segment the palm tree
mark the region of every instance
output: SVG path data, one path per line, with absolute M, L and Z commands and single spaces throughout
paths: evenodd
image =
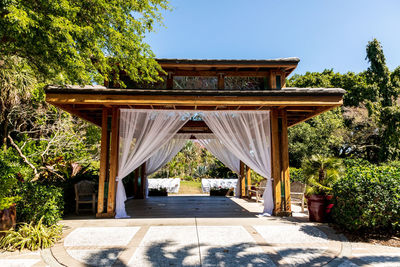
M 341 177 L 344 172 L 342 161 L 338 158 L 328 157 L 320 155 L 314 155 L 303 163 L 303 168 L 306 179 L 306 195 L 312 195 L 314 194 L 319 195 L 327 195 L 332 189 L 333 184 Z
M 33 74 L 32 70 L 28 66 L 24 60 L 16 56 L 8 56 L 0 58 L 0 125 L 3 131 L 0 135 L 2 135 L 2 139 L 0 139 L 0 146 L 6 144 L 8 132 L 8 115 L 13 107 L 19 105 L 24 101 L 29 99 L 33 90 L 37 86 L 37 81 Z

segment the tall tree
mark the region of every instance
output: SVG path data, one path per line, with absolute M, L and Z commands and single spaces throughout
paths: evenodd
M 369 83 L 373 85 L 376 90 L 378 96 L 375 102 L 368 101 L 367 105 L 371 117 L 376 120 L 379 127 L 380 137 L 381 135 L 380 141 L 379 160 L 382 161 L 398 159 L 400 158 L 400 110 L 399 102 L 400 84 L 400 66 L 391 73 L 388 69 L 382 47 L 378 40 L 374 39 L 368 43 L 366 50 L 367 55 L 366 59 L 369 61 L 370 65 L 367 71 L 367 76 Z
M 40 78 L 72 83 L 90 83 L 94 80 L 98 82 L 119 78 L 110 76 L 123 69 L 131 79 L 152 82 L 158 79 L 159 66 L 153 58 L 153 54 L 150 48 L 144 41 L 145 34 L 153 29 L 153 24 L 161 22 L 161 10 L 168 9 L 168 0 L 84 0 L 80 1 L 68 0 L 36 0 L 3 0 L 0 6 L 0 56 L 17 56 L 26 60 Z

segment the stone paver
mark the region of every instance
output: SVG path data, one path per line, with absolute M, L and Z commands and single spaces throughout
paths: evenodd
M 147 205 L 138 218 L 124 219 L 106 219 L 66 220 L 62 222 L 67 228 L 61 241 L 50 250 L 31 252 L 0 253 L 0 267 L 19 266 L 98 266 L 238 266 L 333 266 L 347 267 L 362 266 L 400 266 L 400 248 L 396 248 L 360 243 L 350 243 L 342 236 L 337 236 L 329 226 L 307 222 L 305 213 L 293 218 L 257 217 L 262 208 L 261 204 L 239 199 L 226 199 L 216 198 L 218 209 L 233 208 L 232 214 L 228 209 L 220 219 L 212 209 L 213 198 L 202 197 L 198 202 L 194 196 L 182 198 L 183 204 L 175 199 L 169 200 L 171 217 L 165 218 L 165 209 L 159 214 L 145 215 L 151 213 L 151 204 Z M 174 212 L 174 207 L 178 209 L 184 205 L 187 213 Z M 152 203 L 158 207 L 161 203 L 160 199 Z M 200 212 L 200 217 L 196 216 L 196 207 Z M 239 211 L 246 210 L 241 218 Z M 172 214 L 178 214 L 174 219 Z M 210 214 L 207 218 L 207 209 Z
M 70 247 L 73 246 L 126 246 L 129 242 L 129 241 L 136 233 L 139 229 L 139 227 L 95 227 L 97 228 L 89 227 L 81 227 L 76 229 L 68 235 L 64 242 L 64 246 Z

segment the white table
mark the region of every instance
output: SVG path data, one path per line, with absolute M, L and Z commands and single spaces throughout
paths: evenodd
M 213 179 L 202 179 L 201 183 L 202 189 L 204 193 L 209 193 L 211 188 L 215 188 L 228 189 L 233 188 L 235 189 L 234 192 L 236 192 L 236 187 L 237 185 L 238 179 L 225 179 L 215 178 Z
M 170 193 L 177 193 L 179 192 L 180 184 L 180 178 L 154 178 L 152 179 L 148 179 L 148 189 L 157 189 L 166 188 L 167 192 Z

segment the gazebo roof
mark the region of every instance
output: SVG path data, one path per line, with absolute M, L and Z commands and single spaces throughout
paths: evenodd
M 222 73 L 227 76 L 240 76 L 244 75 L 249 76 L 265 76 L 265 73 L 274 69 L 282 71 L 286 77 L 296 68 L 300 60 L 299 58 L 293 57 L 288 58 L 266 59 L 156 59 L 157 61 L 166 72 L 171 73 L 177 76 L 213 76 L 217 74 Z
M 215 110 L 274 110 L 287 115 L 287 122 L 289 127 L 340 105 L 345 91 L 339 88 L 285 88 L 286 78 L 297 66 L 300 60 L 296 58 L 281 58 L 260 60 L 252 59 L 248 60 L 230 59 L 156 59 L 167 75 L 165 89 L 152 89 L 134 88 L 120 89 L 118 84 L 110 86 L 118 88 L 109 88 L 100 85 L 84 86 L 74 86 L 70 85 L 60 86 L 51 85 L 46 88 L 46 101 L 88 121 L 100 126 L 102 119 L 102 113 L 104 109 L 114 108 L 155 109 Z M 191 89 L 184 87 L 177 90 L 174 86 L 175 76 L 205 76 L 217 78 L 217 89 L 209 89 L 201 88 Z M 257 77 L 264 81 L 264 86 L 256 90 L 238 86 L 241 89 L 231 89 L 225 88 L 225 77 Z M 199 122 L 192 122 L 186 128 L 189 133 L 207 132 L 207 127 Z M 129 77 L 123 77 L 129 81 Z M 125 76 L 122 71 L 121 76 Z

